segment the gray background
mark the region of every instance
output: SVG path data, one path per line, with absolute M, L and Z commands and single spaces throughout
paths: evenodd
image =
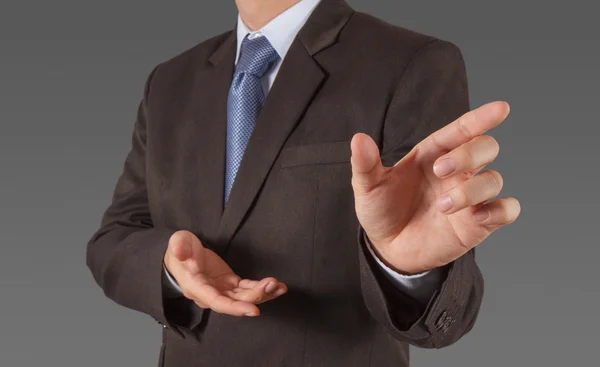
M 0 238 L 2 249 L 0 260 L 0 366 L 156 366 L 161 329 L 150 317 L 115 305 L 98 289 L 85 265 L 85 244 L 99 223 L 128 150 L 136 108 L 146 76 L 154 65 L 209 37 L 233 27 L 236 13 L 233 1 L 165 1 L 133 0 L 116 2 L 8 0 L 0 5 L 0 178 Z M 583 1 L 558 2 L 562 6 L 543 1 L 409 1 L 367 0 L 349 2 L 355 7 L 402 26 L 450 40 L 461 47 L 467 63 L 472 107 L 497 99 L 508 100 L 512 106 L 510 118 L 490 133 L 500 141 L 501 154 L 492 166 L 506 178 L 502 196 L 517 196 L 523 205 L 520 220 L 494 234 L 479 247 L 478 257 L 486 282 L 486 295 L 475 329 L 455 345 L 441 350 L 413 350 L 413 366 L 529 366 L 594 366 L 600 327 L 598 273 L 598 154 L 595 146 L 599 138 L 599 27 L 594 9 Z

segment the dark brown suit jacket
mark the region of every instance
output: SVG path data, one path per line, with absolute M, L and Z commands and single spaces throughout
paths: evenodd
M 342 0 L 323 0 L 296 37 L 281 67 L 256 124 L 227 203 L 223 209 L 227 95 L 234 69 L 236 34 L 233 30 L 208 40 L 157 66 L 148 77 L 134 130 L 131 150 L 101 225 L 88 244 L 87 265 L 107 296 L 119 304 L 150 315 L 164 326 L 159 365 L 168 367 L 223 366 L 408 366 L 408 344 L 435 349 L 452 344 L 472 328 L 482 300 L 483 282 L 472 251 L 450 264 L 446 280 L 425 307 L 390 286 L 365 247 L 365 237 L 356 217 L 351 183 L 350 140 L 357 131 L 369 134 L 378 144 L 384 164 L 390 166 L 403 157 L 416 143 L 469 110 L 466 74 L 462 56 L 455 44 L 395 26 L 354 10 Z M 163 257 L 172 232 L 183 229 L 192 231 L 244 278 L 276 277 L 288 285 L 288 294 L 261 305 L 261 316 L 254 318 L 239 318 L 201 309 L 185 298 L 168 299 L 162 286 Z

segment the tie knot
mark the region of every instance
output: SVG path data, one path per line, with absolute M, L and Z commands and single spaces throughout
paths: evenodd
M 268 40 L 265 36 L 261 36 L 251 39 L 247 37 L 244 39 L 241 46 L 240 55 L 236 69 L 236 73 L 246 73 L 254 75 L 259 78 L 263 76 L 273 62 L 277 60 L 279 56 Z

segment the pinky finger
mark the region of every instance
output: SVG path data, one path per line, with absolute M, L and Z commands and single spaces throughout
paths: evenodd
M 520 214 L 521 209 L 519 201 L 511 197 L 506 198 L 500 198 L 488 203 L 481 205 L 473 214 L 474 219 L 481 224 L 487 226 L 495 226 L 499 227 L 514 222 Z

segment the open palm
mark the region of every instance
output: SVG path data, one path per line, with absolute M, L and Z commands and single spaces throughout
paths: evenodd
M 287 292 L 286 284 L 277 281 L 274 277 L 269 277 L 259 280 L 243 279 L 235 273 L 224 260 L 211 250 L 204 247 L 199 239 L 192 232 L 178 231 L 171 237 L 165 259 L 165 265 L 169 271 L 176 279 L 183 292 L 184 296 L 192 300 L 201 308 L 210 308 L 216 312 L 229 314 L 237 316 L 256 316 L 260 313 L 256 305 L 275 298 Z

